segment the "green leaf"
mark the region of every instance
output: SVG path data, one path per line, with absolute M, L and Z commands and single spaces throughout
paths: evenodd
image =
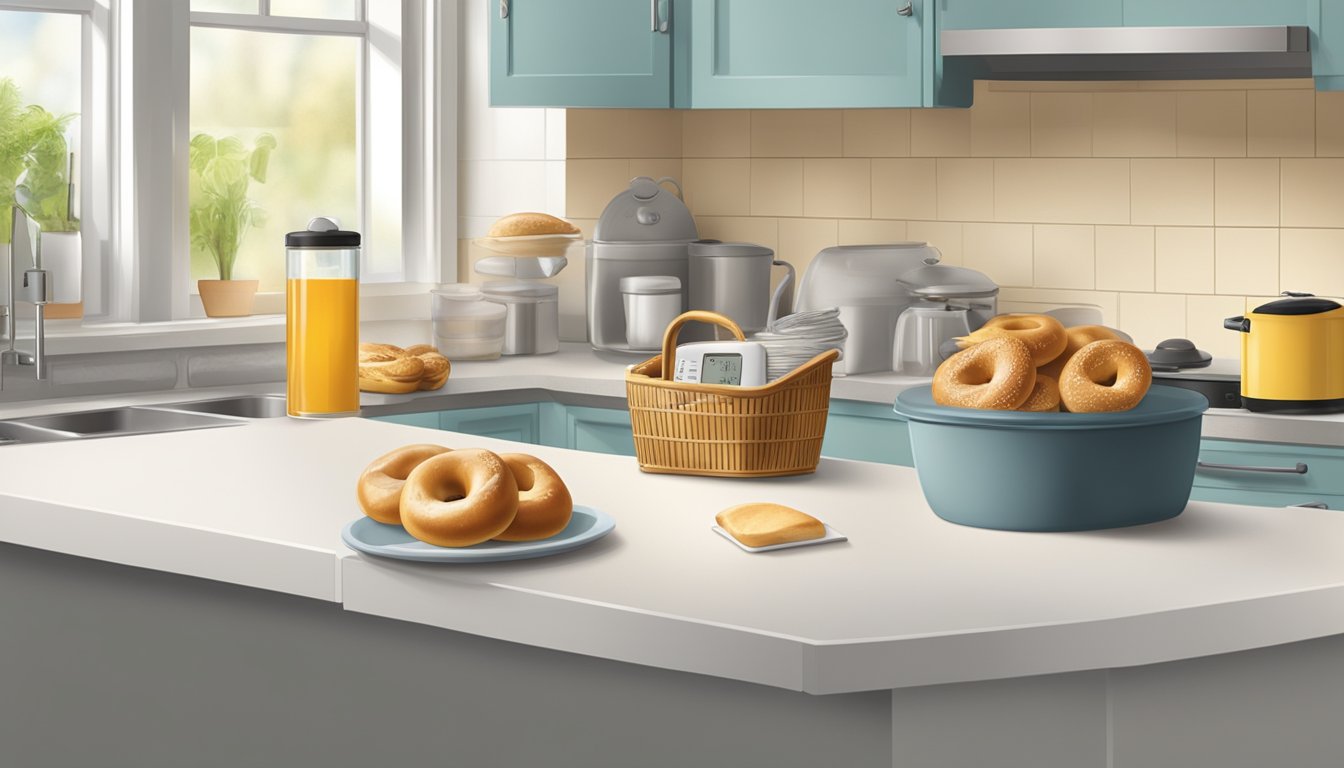
M 192 246 L 209 254 L 216 264 L 221 279 L 232 279 L 233 265 L 246 232 L 262 222 L 262 210 L 247 194 L 250 180 L 264 183 L 266 164 L 277 143 L 271 134 L 260 134 L 250 151 L 238 137 L 215 138 L 203 133 L 192 138 L 189 187 L 190 201 L 189 218 Z

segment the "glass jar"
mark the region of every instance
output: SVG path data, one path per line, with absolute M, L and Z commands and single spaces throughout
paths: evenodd
M 340 230 L 334 220 L 318 217 L 309 222 L 308 230 L 288 233 L 286 239 L 287 285 L 286 349 L 287 365 L 287 411 L 290 416 L 304 418 L 324 418 L 359 414 L 358 367 L 359 321 L 358 317 L 360 246 L 360 233 Z

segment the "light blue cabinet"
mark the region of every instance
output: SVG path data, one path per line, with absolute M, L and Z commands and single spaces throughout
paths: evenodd
M 650 2 L 638 0 L 475 0 L 488 3 L 490 20 L 490 102 L 492 106 L 620 107 L 671 107 L 672 82 L 671 27 L 665 32 L 653 28 Z
M 909 15 L 900 15 L 905 0 L 848 0 L 841 4 L 810 0 L 691 0 L 691 106 L 698 108 L 855 107 L 917 106 L 922 105 L 923 29 L 930 0 L 911 0 Z
M 823 456 L 909 466 L 913 466 L 908 424 L 894 413 L 889 405 L 871 403 L 833 400 L 830 406 L 822 449 Z
M 564 446 L 573 449 L 594 452 L 630 456 L 635 456 L 635 451 L 629 412 L 624 410 L 574 406 L 565 406 L 564 411 L 564 421 L 561 426 Z
M 445 411 L 438 413 L 438 429 L 506 440 L 536 444 L 541 443 L 541 429 L 538 403 L 521 404 Z
M 1196 473 L 1192 498 L 1244 504 L 1284 506 L 1321 501 L 1333 508 L 1344 508 L 1344 449 L 1330 447 L 1278 444 L 1211 439 L 1201 441 L 1200 462 L 1247 468 L 1245 469 L 1200 468 Z M 1306 465 L 1306 473 L 1268 472 L 1256 469 L 1287 469 Z
M 1309 25 L 1313 23 L 1316 9 L 1321 0 L 1123 0 L 1123 23 L 1127 26 L 1238 26 Z
M 1030 2 L 1006 2 L 1002 0 L 937 0 L 936 9 L 939 29 L 992 29 L 1120 26 L 1123 22 L 1122 0 L 1034 0 Z
M 437 412 L 402 414 L 374 417 L 374 420 L 405 425 L 436 429 L 440 429 L 440 418 Z

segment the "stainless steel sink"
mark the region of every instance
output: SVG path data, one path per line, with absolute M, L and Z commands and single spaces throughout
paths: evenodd
M 248 395 L 241 396 L 153 406 L 154 409 L 178 412 L 203 413 L 251 419 L 283 417 L 287 415 L 286 398 L 280 395 Z
M 79 437 L 75 434 L 51 429 L 47 429 L 11 422 L 0 421 L 0 446 L 5 445 L 48 442 L 72 439 Z
M 243 422 L 202 414 L 132 407 L 116 408 L 13 419 L 3 423 L 7 425 L 53 431 L 81 438 L 157 433 L 239 425 Z

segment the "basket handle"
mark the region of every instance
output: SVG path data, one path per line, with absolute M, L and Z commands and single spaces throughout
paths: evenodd
M 672 381 L 675 374 L 675 349 L 680 330 L 686 323 L 694 321 L 708 323 L 722 327 L 732 332 L 738 341 L 745 341 L 746 337 L 739 325 L 730 318 L 715 312 L 704 310 L 690 310 L 676 317 L 668 326 L 665 331 L 662 350 L 662 378 L 666 381 Z

